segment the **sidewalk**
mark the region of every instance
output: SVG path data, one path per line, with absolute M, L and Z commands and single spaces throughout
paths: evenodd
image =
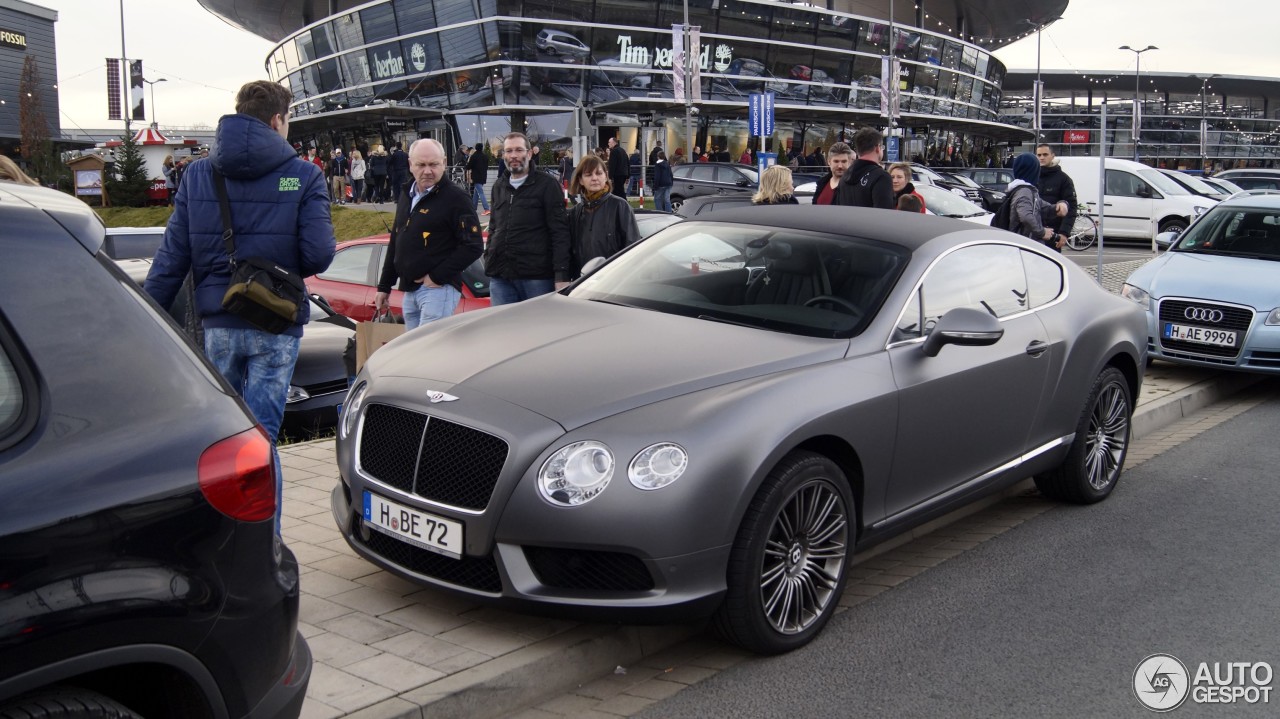
M 530 705 L 699 634 L 699 626 L 640 627 L 582 623 L 517 614 L 475 604 L 453 595 L 409 583 L 358 558 L 339 535 L 330 512 L 329 495 L 338 478 L 332 439 L 280 448 L 285 477 L 283 535 L 301 564 L 301 630 L 311 646 L 315 664 L 302 716 L 311 719 L 343 716 L 372 717 L 495 717 Z M 1259 377 L 1157 363 L 1148 370 L 1134 416 L 1135 439 L 1257 381 Z

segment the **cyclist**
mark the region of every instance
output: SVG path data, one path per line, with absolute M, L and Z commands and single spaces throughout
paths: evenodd
M 1077 197 L 1073 181 L 1061 168 L 1051 147 L 1042 143 L 1036 147 L 1035 153 L 1040 165 L 1040 176 L 1036 184 L 1041 197 L 1047 203 L 1053 205 L 1065 203 L 1066 211 L 1064 216 L 1060 208 L 1055 218 L 1045 224 L 1055 232 L 1055 239 L 1045 243 L 1060 251 L 1075 224 L 1077 212 Z

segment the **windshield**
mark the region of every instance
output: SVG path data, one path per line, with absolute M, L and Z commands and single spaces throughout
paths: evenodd
M 1220 206 L 1214 208 L 1186 231 L 1173 248 L 1174 251 L 1280 260 L 1280 210 L 1268 210 L 1238 207 L 1226 208 Z
M 1201 181 L 1211 186 L 1220 192 L 1225 192 L 1228 194 L 1233 194 L 1244 191 L 1239 186 L 1227 180 L 1216 178 L 1207 178 Z
M 1221 194 L 1220 190 L 1211 186 L 1204 182 L 1200 178 L 1184 173 L 1178 173 L 1177 177 L 1172 179 L 1190 188 L 1197 194 Z
M 1137 174 L 1165 195 L 1176 195 L 1189 196 L 1191 193 L 1184 187 L 1158 171 L 1153 169 L 1147 168 L 1148 169 L 1138 170 Z
M 814 337 L 849 337 L 860 333 L 875 315 L 908 259 L 908 253 L 900 248 L 864 240 L 782 228 L 726 223 L 686 221 L 665 229 L 627 251 L 575 286 L 569 296 L 695 318 Z
M 986 214 L 983 208 L 948 190 L 934 186 L 920 185 L 915 188 L 925 199 L 926 208 L 932 213 L 943 216 L 957 218 L 976 216 Z

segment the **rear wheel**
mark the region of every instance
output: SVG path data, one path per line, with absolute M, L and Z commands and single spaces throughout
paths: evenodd
M 1082 251 L 1092 246 L 1097 240 L 1097 224 L 1092 218 L 1078 215 L 1067 239 L 1067 245 L 1071 250 Z
M 839 468 L 827 457 L 799 450 L 788 455 L 771 472 L 749 506 L 731 552 L 727 578 L 728 590 L 715 622 L 724 638 L 754 652 L 772 654 L 793 650 L 811 641 L 833 614 L 844 587 L 851 543 L 854 506 L 847 481 Z
M 678 213 L 681 208 L 683 204 L 684 198 L 678 195 L 673 195 L 671 198 L 671 207 L 673 212 Z
M 55 686 L 28 694 L 0 707 L 0 719 L 27 719 L 31 717 L 70 719 L 141 719 L 133 711 L 102 694 L 70 686 Z
M 1082 504 L 1094 503 L 1106 498 L 1114 488 L 1122 471 L 1130 438 L 1132 409 L 1129 386 L 1123 374 L 1115 367 L 1107 367 L 1096 379 L 1078 422 L 1071 449 L 1060 466 L 1034 478 L 1040 492 L 1053 499 Z

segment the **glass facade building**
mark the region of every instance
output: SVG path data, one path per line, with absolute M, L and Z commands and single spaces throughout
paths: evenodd
M 677 0 L 383 0 L 361 4 L 298 29 L 282 39 L 266 62 L 270 77 L 286 84 L 294 95 L 294 126 L 304 131 L 356 132 L 376 127 L 409 133 L 447 125 L 460 143 L 491 141 L 511 129 L 524 129 L 553 143 L 600 128 L 655 126 L 668 147 L 684 145 L 684 103 L 673 98 L 673 26 L 684 22 L 685 3 Z M 1005 67 L 983 47 L 955 36 L 846 12 L 771 0 L 688 0 L 689 23 L 699 28 L 700 51 L 696 57 L 698 143 L 715 144 L 736 154 L 747 143 L 747 96 L 760 92 L 774 92 L 776 120 L 773 149 L 830 144 L 840 132 L 861 125 L 886 126 L 881 114 L 882 58 L 891 53 L 899 59 L 900 118 L 909 147 L 922 154 L 927 143 L 987 143 L 1026 137 L 1025 130 L 999 120 Z

